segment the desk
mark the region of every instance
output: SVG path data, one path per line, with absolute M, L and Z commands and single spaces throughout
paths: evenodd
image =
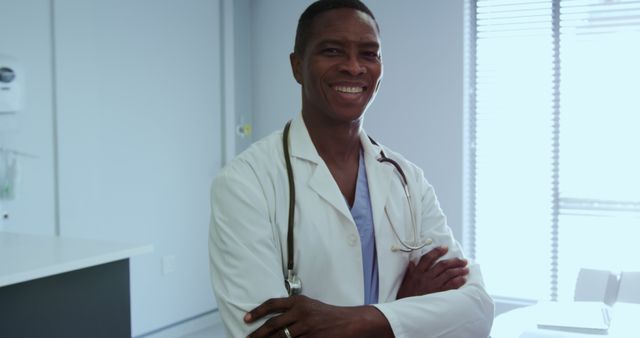
M 0 232 L 0 337 L 131 337 L 129 273 L 129 258 L 135 255 L 152 252 L 152 246 L 145 246 L 88 240 L 73 239 L 49 236 L 41 236 Z
M 605 338 L 640 338 L 640 304 L 631 304 L 619 303 L 614 306 L 610 313 L 612 318 L 610 327 L 608 331 L 608 335 L 564 332 L 565 331 L 543 330 L 537 328 L 537 319 L 542 317 L 541 311 L 546 308 L 536 305 L 515 309 L 497 316 L 494 321 L 491 338 L 580 338 L 596 337 Z

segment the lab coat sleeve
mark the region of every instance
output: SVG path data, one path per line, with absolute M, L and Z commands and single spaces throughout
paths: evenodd
M 401 338 L 431 337 L 464 338 L 488 337 L 492 325 L 494 313 L 494 305 L 492 299 L 485 291 L 479 266 L 470 261 L 468 266 L 470 271 L 465 285 L 459 289 L 419 296 L 405 298 L 391 302 L 375 305 L 385 316 L 390 324 L 396 337 Z M 418 179 L 421 184 L 421 208 L 422 212 L 421 231 L 423 238 L 432 238 L 437 245 L 446 245 L 450 248 L 448 252 L 442 259 L 457 257 L 463 257 L 461 247 L 454 239 L 450 229 L 446 223 L 446 218 L 440 208 L 433 189 L 426 181 L 420 170 Z
M 281 256 L 275 234 L 269 218 L 267 199 L 256 175 L 248 164 L 237 161 L 227 168 L 213 181 L 211 194 L 212 210 L 209 238 L 210 266 L 211 278 L 220 314 L 229 337 L 245 337 L 264 323 L 264 319 L 248 325 L 243 320 L 243 316 L 248 312 L 270 298 L 278 298 L 287 296 L 284 284 Z

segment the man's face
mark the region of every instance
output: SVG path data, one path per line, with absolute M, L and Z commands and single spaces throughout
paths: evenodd
M 302 85 L 302 108 L 304 114 L 311 114 L 311 118 L 336 123 L 360 120 L 375 96 L 382 76 L 382 63 L 380 55 L 380 41 L 378 31 L 372 18 L 365 13 L 352 9 L 337 9 L 325 12 L 316 17 L 311 28 L 311 33 L 302 55 L 291 54 L 291 60 L 295 79 Z

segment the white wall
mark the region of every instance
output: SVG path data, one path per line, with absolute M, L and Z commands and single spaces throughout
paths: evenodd
M 251 29 L 251 15 L 253 3 L 252 0 L 233 0 L 233 5 L 234 23 L 233 27 L 234 65 L 234 83 L 235 119 L 236 125 L 248 124 L 253 125 L 253 115 L 252 98 L 253 94 L 252 89 L 252 45 L 253 39 Z M 235 147 L 236 153 L 239 153 L 250 145 L 254 139 L 253 135 L 244 136 L 236 135 L 236 142 Z
M 50 13 L 49 0 L 16 1 L 0 0 L 0 7 L 0 54 L 11 56 L 20 62 L 25 72 L 25 106 L 23 110 L 14 115 L 0 115 L 0 147 L 16 150 L 36 156 L 36 158 L 19 158 L 21 181 L 16 192 L 16 201 L 0 201 L 0 209 L 5 209 L 9 214 L 9 220 L 0 219 L 0 229 L 39 234 L 53 234 L 55 230 L 54 151 L 53 125 L 51 49 Z
M 9 147 L 37 155 L 37 159 L 24 159 L 17 199 L 7 206 L 13 218 L 1 230 L 55 234 L 58 205 L 60 235 L 65 236 L 154 244 L 156 252 L 131 259 L 132 334 L 137 335 L 213 310 L 215 303 L 209 280 L 207 243 L 209 215 L 209 189 L 211 180 L 221 165 L 221 62 L 220 1 L 202 0 L 177 1 L 163 0 L 114 0 L 15 1 L 0 0 L 0 52 L 22 60 L 28 73 L 27 108 L 16 116 L 19 125 L 12 131 L 0 129 L 0 146 Z M 161 270 L 162 258 L 175 256 L 175 272 L 164 275 Z M 9 117 L 0 117 L 0 123 L 7 127 Z M 60 188 L 56 200 L 55 180 Z M 53 169 L 57 159 L 58 173 Z
M 381 29 L 384 75 L 381 89 L 365 120 L 365 127 L 370 135 L 391 148 L 400 152 L 424 169 L 427 179 L 433 184 L 456 237 L 462 240 L 462 194 L 463 38 L 464 9 L 462 0 L 425 0 L 397 1 L 371 0 L 366 2 L 378 20 Z M 252 36 L 253 104 L 256 140 L 283 126 L 285 121 L 300 111 L 300 89 L 291 74 L 288 56 L 292 49 L 298 16 L 311 1 L 272 0 L 266 1 L 253 1 L 251 27 Z

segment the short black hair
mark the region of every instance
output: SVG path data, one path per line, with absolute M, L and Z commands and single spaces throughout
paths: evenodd
M 367 14 L 373 19 L 379 33 L 379 28 L 376 20 L 370 9 L 362 2 L 358 0 L 318 0 L 306 8 L 299 18 L 296 33 L 294 49 L 294 53 L 301 55 L 304 51 L 308 42 L 313 22 L 318 15 L 327 11 L 344 8 L 348 8 L 357 10 Z

